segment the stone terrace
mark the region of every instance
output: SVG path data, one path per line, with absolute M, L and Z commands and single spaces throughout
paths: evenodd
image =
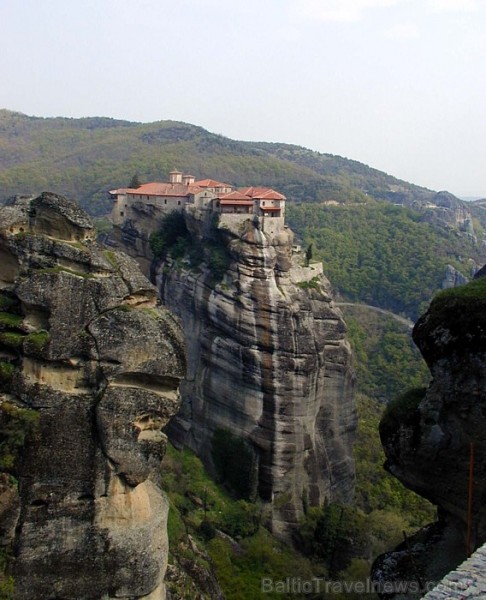
M 486 544 L 480 548 L 468 559 L 459 566 L 456 570 L 451 572 L 431 591 L 424 596 L 422 600 L 445 600 L 486 599 Z

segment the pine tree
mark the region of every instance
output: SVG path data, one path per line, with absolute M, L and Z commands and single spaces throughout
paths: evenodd
M 128 187 L 131 189 L 135 189 L 139 188 L 142 184 L 139 178 L 138 173 L 137 173 L 133 175 L 131 179 Z

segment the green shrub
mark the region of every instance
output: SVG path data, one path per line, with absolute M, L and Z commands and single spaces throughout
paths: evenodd
M 359 510 L 350 506 L 346 506 L 335 503 L 329 503 L 323 507 L 311 509 L 308 514 L 303 520 L 300 527 L 301 540 L 306 554 L 313 556 L 317 559 L 322 560 L 330 570 L 335 572 L 346 568 L 354 557 L 363 557 L 368 554 L 370 543 L 370 534 L 366 516 Z
M 180 238 L 189 239 L 189 234 L 183 213 L 176 211 L 172 211 L 162 217 L 159 230 L 151 235 L 149 240 L 149 244 L 154 257 L 161 258 L 165 256 L 168 252 L 177 242 Z
M 390 428 L 397 424 L 403 424 L 405 425 L 413 423 L 416 419 L 418 414 L 418 407 L 427 392 L 426 388 L 422 387 L 412 389 L 390 402 L 386 408 L 380 423 L 380 430 Z
M 191 241 L 188 235 L 185 237 L 179 237 L 172 246 L 170 250 L 171 257 L 175 259 L 183 258 L 191 247 Z
M 209 242 L 206 246 L 208 250 L 207 261 L 208 266 L 215 280 L 220 281 L 230 266 L 231 257 L 226 247 L 214 242 Z
M 229 535 L 237 539 L 245 538 L 253 535 L 258 531 L 261 520 L 261 511 L 258 505 L 247 502 L 243 500 L 239 500 L 238 502 L 231 504 L 227 510 L 223 514 L 221 520 L 217 523 L 219 527 Z
M 302 281 L 297 283 L 297 286 L 302 289 L 306 290 L 311 289 L 320 290 L 320 279 L 317 275 L 311 279 L 307 281 Z
M 215 537 L 216 533 L 216 529 L 214 525 L 210 520 L 204 519 L 201 523 L 198 529 L 199 535 L 203 538 L 205 542 L 208 542 Z
M 24 446 L 27 436 L 31 434 L 37 426 L 39 418 L 37 411 L 29 409 L 20 408 L 9 402 L 5 401 L 0 406 L 0 469 L 9 470 L 13 468 L 19 450 Z

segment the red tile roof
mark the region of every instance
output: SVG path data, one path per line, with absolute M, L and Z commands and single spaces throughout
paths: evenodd
M 258 187 L 248 187 L 238 190 L 242 193 L 255 199 L 265 199 L 280 200 L 284 200 L 287 198 L 281 194 L 270 188 Z
M 181 183 L 169 183 L 151 182 L 140 186 L 139 188 L 126 190 L 126 193 L 130 195 L 166 196 L 184 197 L 203 191 L 203 189 L 196 185 L 185 185 Z
M 206 179 L 198 181 L 194 184 L 204 188 L 209 187 L 222 187 L 231 188 L 233 187 L 229 184 L 220 182 L 215 180 L 210 179 Z
M 231 200 L 238 201 L 236 200 L 246 201 L 250 201 L 253 205 L 253 201 L 249 196 L 242 194 L 243 193 L 236 191 L 234 191 L 223 195 L 219 197 L 222 200 Z

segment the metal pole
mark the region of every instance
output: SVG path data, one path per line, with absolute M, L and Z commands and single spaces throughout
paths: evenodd
M 471 543 L 472 521 L 473 493 L 473 485 L 474 463 L 474 446 L 473 442 L 470 442 L 469 474 L 468 497 L 467 524 L 467 532 L 466 547 L 467 557 L 471 556 Z

